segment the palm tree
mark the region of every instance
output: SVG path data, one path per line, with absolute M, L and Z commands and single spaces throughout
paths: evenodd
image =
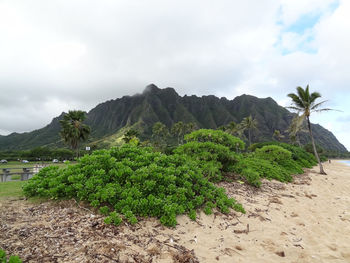
M 303 115 L 299 116 L 299 114 L 297 114 L 292 120 L 290 125 L 286 131 L 289 133 L 289 136 L 292 143 L 298 143 L 299 146 L 301 146 L 298 134 L 301 132 L 308 132 L 308 130 L 304 129 L 304 125 L 305 119 Z
M 274 130 L 273 137 L 276 138 L 277 141 L 279 141 L 285 137 L 279 130 Z
M 312 112 L 319 112 L 332 110 L 327 108 L 319 108 L 325 101 L 320 102 L 315 104 L 316 99 L 320 98 L 321 94 L 317 92 L 314 92 L 310 94 L 309 90 L 309 86 L 308 84 L 304 90 L 301 86 L 297 87 L 297 94 L 291 93 L 286 96 L 291 97 L 293 106 L 287 107 L 293 110 L 297 111 L 298 114 L 302 112 L 301 118 L 306 119 L 307 125 L 311 140 L 315 156 L 318 162 L 320 169 L 320 174 L 326 174 L 324 170 L 317 151 L 312 131 L 311 127 L 310 116 Z
M 183 139 L 185 131 L 185 124 L 181 121 L 174 124 L 171 129 L 171 134 L 177 137 L 178 145 L 183 144 Z
M 240 124 L 241 128 L 241 129 L 245 130 L 246 128 L 248 131 L 248 135 L 249 147 L 251 144 L 251 131 L 258 128 L 257 127 L 258 123 L 256 119 L 254 119 L 251 115 L 248 117 L 244 118 Z
M 123 139 L 125 143 L 130 143 L 130 141 L 138 137 L 140 134 L 138 130 L 131 129 L 127 131 L 124 135 Z
M 184 134 L 190 133 L 198 129 L 197 125 L 195 123 L 191 122 L 187 123 L 185 125 L 185 130 Z
M 238 124 L 233 121 L 232 121 L 226 126 L 226 130 L 229 134 L 233 135 L 237 133 L 239 126 L 238 128 Z
M 62 128 L 60 132 L 61 137 L 62 137 L 66 144 L 68 144 L 72 149 L 76 151 L 77 158 L 79 155 L 79 145 L 80 141 L 85 141 L 88 137 L 90 133 L 90 127 L 82 122 L 85 120 L 85 112 L 79 110 L 75 110 L 73 111 L 69 111 L 68 114 L 65 114 L 60 122 Z
M 152 130 L 152 136 L 155 137 L 156 141 L 156 142 L 160 147 L 162 146 L 166 146 L 166 139 L 169 134 L 168 128 L 162 123 L 161 122 L 157 122 L 153 125 Z

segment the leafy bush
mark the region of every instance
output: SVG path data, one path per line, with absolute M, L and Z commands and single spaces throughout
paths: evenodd
M 241 174 L 248 182 L 250 184 L 256 187 L 260 187 L 261 186 L 261 182 L 260 177 L 258 172 L 251 168 L 247 168 L 242 170 Z
M 282 143 L 261 143 L 259 144 L 255 144 L 255 152 L 248 154 L 237 162 L 234 167 L 234 171 L 238 173 L 251 184 L 258 187 L 260 184 L 260 178 L 274 179 L 283 182 L 288 182 L 292 181 L 292 174 L 298 174 L 303 173 L 303 167 L 309 167 L 316 164 L 314 157 L 307 153 L 302 148 Z
M 218 208 L 221 212 L 227 213 L 231 207 L 238 211 L 244 212 L 244 208 L 233 199 L 227 197 L 223 188 L 216 187 L 205 177 L 197 162 L 189 159 L 187 155 L 176 154 L 168 156 L 159 152 L 154 152 L 152 148 L 143 148 L 126 144 L 122 147 L 96 151 L 92 154 L 80 158 L 76 165 L 70 165 L 66 168 L 48 167 L 43 169 L 29 181 L 23 188 L 26 196 L 39 196 L 56 199 L 61 198 L 74 198 L 88 202 L 95 207 L 100 207 L 100 212 L 110 215 L 105 219 L 106 223 L 120 224 L 122 220 L 121 216 L 132 224 L 137 223 L 137 216 L 145 217 L 150 216 L 160 218 L 161 223 L 168 226 L 176 226 L 176 215 L 187 213 L 193 218 L 196 209 L 204 207 L 206 212 L 210 208 Z
M 264 143 L 259 143 L 253 144 L 250 148 L 253 152 L 257 149 L 261 148 L 264 146 L 273 145 L 277 145 L 291 152 L 292 154 L 292 159 L 298 163 L 301 167 L 310 168 L 311 168 L 318 163 L 317 162 L 313 154 L 311 154 L 306 151 L 302 148 L 297 146 L 285 143 L 275 142 L 262 142 Z
M 259 158 L 273 162 L 281 163 L 282 161 L 291 159 L 292 155 L 291 152 L 279 146 L 275 145 L 270 145 L 266 146 L 261 147 L 263 148 L 257 149 L 256 148 L 255 155 L 258 159 Z
M 1 249 L 0 250 L 0 263 L 22 263 L 22 260 L 17 256 L 11 255 L 8 260 L 7 257 L 7 256 L 5 251 Z
M 228 147 L 229 150 L 238 152 L 240 150 L 244 150 L 245 148 L 245 143 L 240 139 L 225 132 L 221 130 L 201 129 L 193 132 L 189 134 L 185 135 L 185 140 L 188 142 L 210 142 Z
M 273 163 L 277 163 L 280 166 L 290 174 L 299 174 L 303 173 L 302 165 L 292 159 L 292 153 L 289 151 L 280 146 L 276 145 L 268 145 L 258 149 L 256 149 L 255 154 L 256 157 L 262 159 L 267 160 Z
M 222 179 L 222 173 L 232 171 L 234 164 L 236 163 L 238 154 L 234 151 L 244 150 L 245 145 L 243 141 L 238 138 L 219 130 L 202 129 L 193 132 L 185 136 L 186 144 L 180 146 L 173 151 L 177 154 L 186 155 L 198 162 L 198 164 L 205 175 L 212 181 L 218 181 Z
M 182 155 L 187 155 L 191 158 L 197 161 L 203 172 L 210 180 L 222 180 L 222 172 L 227 172 L 232 170 L 233 165 L 236 161 L 237 157 L 236 153 L 230 151 L 228 147 L 218 144 L 211 142 L 198 142 L 192 141 L 178 147 L 174 151 L 174 153 Z
M 252 184 L 257 187 L 259 187 L 261 183 L 256 183 L 258 180 L 257 178 L 252 181 L 250 174 L 252 170 L 257 173 L 259 177 L 260 182 L 260 178 L 265 178 L 270 180 L 273 179 L 283 182 L 288 182 L 292 181 L 292 177 L 289 172 L 284 169 L 279 165 L 277 163 L 271 162 L 267 160 L 256 158 L 252 153 L 244 158 L 241 159 L 235 166 L 235 172 L 239 173 L 242 177 L 246 179 L 248 183 Z M 249 170 L 248 173 L 244 171 Z

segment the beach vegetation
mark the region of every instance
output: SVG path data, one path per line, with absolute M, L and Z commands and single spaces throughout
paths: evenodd
M 320 174 L 326 174 L 325 172 L 318 153 L 317 150 L 311 127 L 310 117 L 311 113 L 316 112 L 320 112 L 332 110 L 328 108 L 321 108 L 326 101 L 323 101 L 316 103 L 316 100 L 321 97 L 321 94 L 317 92 L 310 93 L 308 84 L 304 90 L 301 86 L 297 87 L 297 93 L 291 93 L 287 95 L 292 99 L 292 106 L 288 107 L 289 108 L 296 111 L 298 115 L 301 114 L 300 118 L 306 120 L 309 133 L 314 154 L 318 163 L 320 170 Z
M 136 223 L 139 217 L 158 217 L 161 223 L 168 226 L 176 226 L 176 215 L 187 213 L 194 219 L 194 211 L 201 208 L 212 209 L 217 208 L 220 212 L 227 213 L 231 207 L 240 212 L 244 212 L 244 208 L 232 198 L 228 198 L 223 188 L 219 188 L 209 181 L 196 161 L 189 158 L 184 154 L 167 155 L 156 151 L 152 148 L 126 144 L 120 147 L 107 150 L 99 150 L 80 158 L 76 164 L 63 168 L 51 166 L 43 169 L 26 184 L 23 188 L 25 196 L 37 196 L 55 199 L 75 198 L 76 200 L 88 202 L 92 207 L 99 208 L 102 213 L 107 215 L 106 223 L 120 224 L 121 220 L 126 220 L 132 224 Z
M 256 131 L 258 126 L 258 121 L 250 115 L 250 116 L 244 118 L 240 124 L 241 130 L 248 130 L 248 137 L 249 147 L 251 144 L 251 139 L 252 133 L 255 129 Z
M 20 259 L 20 257 L 16 255 L 12 255 L 8 257 L 5 251 L 1 249 L 0 250 L 0 263 L 20 263 L 24 262 Z

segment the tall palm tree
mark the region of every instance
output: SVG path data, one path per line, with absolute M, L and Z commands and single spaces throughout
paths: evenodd
M 80 141 L 85 141 L 88 137 L 90 133 L 90 128 L 87 124 L 82 124 L 86 117 L 85 116 L 85 112 L 78 110 L 72 110 L 74 111 L 69 111 L 67 115 L 66 113 L 63 118 L 60 122 L 62 128 L 60 132 L 61 137 L 64 139 L 65 143 L 69 145 L 72 149 L 76 151 L 77 158 L 79 155 L 79 147 Z
M 293 106 L 287 107 L 298 112 L 297 113 L 302 113 L 301 117 L 306 118 L 307 125 L 311 140 L 315 156 L 318 162 L 320 170 L 320 174 L 326 174 L 324 170 L 318 154 L 317 152 L 315 143 L 311 127 L 310 117 L 311 113 L 316 112 L 328 111 L 332 109 L 324 108 L 319 108 L 325 101 L 317 103 L 315 101 L 322 96 L 319 92 L 314 92 L 310 94 L 309 90 L 309 86 L 308 84 L 304 90 L 301 86 L 297 87 L 297 94 L 291 93 L 286 96 L 291 97 Z
M 287 132 L 289 133 L 289 136 L 292 143 L 298 143 L 299 146 L 302 146 L 301 145 L 298 134 L 302 132 L 307 132 L 309 131 L 304 128 L 305 121 L 305 117 L 302 115 L 297 114 L 292 120 L 290 125 L 286 131 Z
M 279 141 L 285 137 L 279 130 L 274 130 L 273 137 L 276 138 L 277 141 Z
M 133 129 L 129 129 L 124 135 L 123 139 L 125 143 L 129 143 L 132 140 L 138 137 L 139 135 L 140 137 L 140 134 L 138 130 Z
M 248 131 L 248 135 L 249 147 L 251 144 L 251 134 L 252 130 L 257 129 L 257 127 L 258 123 L 256 119 L 254 119 L 251 115 L 248 117 L 244 118 L 240 124 L 243 130 L 247 129 Z
M 238 128 L 238 124 L 233 121 L 231 121 L 226 127 L 226 131 L 232 135 L 236 134 L 238 130 L 239 126 Z
M 173 125 L 171 129 L 171 134 L 177 137 L 178 145 L 183 144 L 183 139 L 185 132 L 185 124 L 181 121 L 174 124 Z
M 161 147 L 164 146 L 165 148 L 166 144 L 166 139 L 169 134 L 168 128 L 162 123 L 161 122 L 157 122 L 153 125 L 152 130 L 152 137 L 155 137 L 157 146 Z

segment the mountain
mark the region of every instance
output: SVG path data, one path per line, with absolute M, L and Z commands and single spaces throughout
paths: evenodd
M 243 118 L 251 115 L 258 120 L 258 130 L 254 132 L 252 138 L 253 142 L 271 140 L 274 130 L 280 130 L 287 140 L 288 136 L 285 132 L 294 116 L 286 109 L 280 106 L 271 98 L 262 99 L 249 95 L 242 95 L 231 100 L 216 97 L 212 95 L 199 97 L 195 96 L 179 96 L 173 88 L 159 89 L 155 84 L 148 85 L 143 93 L 107 101 L 98 105 L 87 113 L 86 124 L 90 125 L 92 131 L 90 141 L 101 144 L 119 139 L 127 127 L 133 127 L 142 131 L 141 138 L 146 139 L 151 137 L 153 123 L 160 121 L 169 127 L 179 121 L 195 123 L 200 128 L 210 128 L 215 129 L 232 121 L 241 122 Z M 16 133 L 0 137 L 0 150 L 11 149 L 26 149 L 34 147 L 47 145 L 58 146 L 63 144 L 58 134 L 60 127 L 59 122 L 63 114 L 53 119 L 51 123 L 42 129 L 20 134 Z M 312 124 L 315 139 L 317 143 L 326 149 L 342 152 L 347 152 L 346 148 L 342 145 L 330 131 L 317 124 Z M 308 134 L 300 134 L 300 141 L 304 144 L 309 141 Z

